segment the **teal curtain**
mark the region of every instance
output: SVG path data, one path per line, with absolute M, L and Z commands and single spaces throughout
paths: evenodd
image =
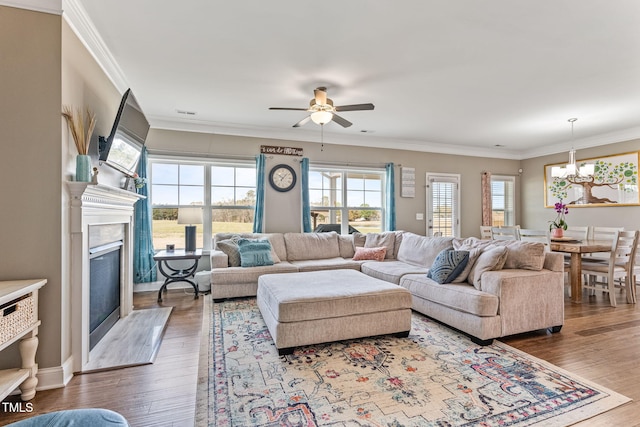
M 312 232 L 311 217 L 310 206 L 309 183 L 309 158 L 303 158 L 301 164 L 301 176 L 302 198 L 302 218 L 303 232 Z
M 147 147 L 143 146 L 138 166 L 138 175 L 145 183 L 141 188 L 137 188 L 137 193 L 146 197 L 139 200 L 134 204 L 134 220 L 133 265 L 134 283 L 154 282 L 157 278 L 157 274 L 153 258 L 154 254 L 154 250 L 152 236 L 152 212 L 147 182 Z
M 396 228 L 396 219 L 395 196 L 394 163 L 388 163 L 385 168 L 386 170 L 385 195 L 385 209 L 386 213 L 385 218 L 385 231 L 394 231 Z
M 256 201 L 254 217 L 253 233 L 262 233 L 264 228 L 264 218 L 265 196 L 265 168 L 266 158 L 264 154 L 256 155 Z

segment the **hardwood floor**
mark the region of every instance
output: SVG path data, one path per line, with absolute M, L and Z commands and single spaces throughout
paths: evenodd
M 174 306 L 161 348 L 153 365 L 75 376 L 66 388 L 38 392 L 32 402 L 34 410 L 31 414 L 0 414 L 0 425 L 42 413 L 69 408 L 100 407 L 114 410 L 124 415 L 132 426 L 192 426 L 194 419 L 198 356 L 203 298 L 196 300 L 178 290 L 170 291 L 162 306 Z M 594 297 L 583 296 L 583 304 L 574 304 L 565 296 L 565 325 L 560 333 L 552 334 L 541 331 L 501 339 L 510 345 L 631 398 L 632 402 L 581 423 L 590 426 L 640 426 L 640 369 L 637 364 L 640 353 L 640 306 L 626 304 L 623 294 L 618 295 L 618 308 L 609 307 L 607 294 L 599 294 Z M 134 303 L 137 308 L 158 306 L 155 292 L 145 292 L 134 295 Z M 17 397 L 10 397 L 10 401 L 18 401 Z
M 196 300 L 181 289 L 169 290 L 161 303 L 156 302 L 157 292 L 134 293 L 134 308 L 174 307 L 166 328 L 162 343 L 153 364 L 109 371 L 76 375 L 65 388 L 37 392 L 36 396 L 32 401 L 33 413 L 4 413 L 0 407 L 0 426 L 39 414 L 63 409 L 99 407 L 113 410 L 122 414 L 132 426 L 193 426 L 194 422 L 200 333 L 202 322 L 202 304 L 207 295 Z M 19 397 L 13 396 L 4 401 L 19 402 Z

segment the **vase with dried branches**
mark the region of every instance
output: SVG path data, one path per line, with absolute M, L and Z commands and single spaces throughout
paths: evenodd
M 87 108 L 85 118 L 83 118 L 83 112 L 80 108 L 74 109 L 68 106 L 63 106 L 62 115 L 66 120 L 78 152 L 76 159 L 76 181 L 87 182 L 91 182 L 92 178 L 91 173 L 92 167 L 90 157 L 88 153 L 91 136 L 96 123 L 95 114 Z

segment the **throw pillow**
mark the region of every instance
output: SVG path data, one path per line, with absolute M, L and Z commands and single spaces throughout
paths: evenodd
M 507 269 L 524 269 L 538 271 L 543 269 L 545 258 L 545 246 L 543 243 L 535 242 L 512 241 L 505 245 L 507 247 L 508 251 L 507 257 L 504 268 Z
M 507 255 L 507 248 L 504 246 L 487 247 L 479 256 L 469 275 L 468 281 L 473 284 L 476 289 L 481 290 L 481 277 L 484 272 L 488 271 L 501 270 L 505 263 Z
M 396 236 L 394 232 L 385 232 L 381 233 L 369 233 L 365 235 L 365 241 L 364 248 L 373 248 L 386 247 L 386 253 L 385 257 L 388 259 L 392 259 L 394 255 L 395 242 Z
M 227 240 L 218 241 L 217 244 L 218 249 L 225 253 L 228 258 L 228 267 L 241 267 L 241 261 L 237 239 L 232 238 Z
M 467 281 L 470 273 L 478 258 L 482 252 L 482 248 L 469 248 L 467 250 L 469 254 L 468 261 L 464 269 L 457 277 L 453 279 L 451 283 L 462 283 Z
M 450 283 L 460 274 L 464 271 L 469 259 L 469 251 L 458 251 L 447 249 L 445 249 L 438 254 L 435 259 L 428 272 L 427 277 L 430 278 L 440 284 Z
M 273 265 L 274 263 L 271 253 L 272 249 L 271 244 L 268 239 L 238 239 L 238 245 L 241 262 L 241 267 L 249 267 Z
M 374 247 L 372 248 L 356 247 L 354 257 L 353 255 L 353 260 L 365 260 L 384 261 L 385 255 L 387 251 L 385 247 Z

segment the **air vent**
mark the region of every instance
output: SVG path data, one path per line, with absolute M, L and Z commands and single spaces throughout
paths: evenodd
M 193 111 L 181 110 L 176 110 L 178 114 L 180 114 L 190 116 L 195 116 L 197 113 Z

